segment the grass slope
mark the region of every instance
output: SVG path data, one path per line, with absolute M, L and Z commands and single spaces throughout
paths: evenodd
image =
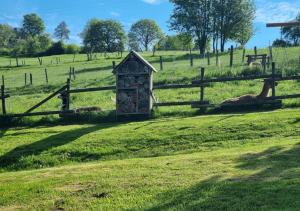
M 55 165 L 70 164 L 62 167 L 27 171 L 7 171 L 0 174 L 0 209 L 5 210 L 17 209 L 28 210 L 56 210 L 60 209 L 73 210 L 116 210 L 120 209 L 141 210 L 193 210 L 197 209 L 224 210 L 297 210 L 300 205 L 299 197 L 300 191 L 299 139 L 300 131 L 299 122 L 300 109 L 255 114 L 219 115 L 198 118 L 170 119 L 118 125 L 63 126 L 34 128 L 11 129 L 1 134 L 1 165 L 15 170 L 46 167 Z M 70 163 L 88 161 L 89 158 L 106 161 L 75 165 Z M 2 163 L 10 158 L 15 162 Z
M 0 209 L 44 210 L 55 209 L 78 210 L 86 209 L 101 210 L 131 209 L 160 210 L 177 209 L 181 210 L 204 209 L 229 209 L 233 210 L 250 209 L 297 209 L 300 205 L 298 198 L 300 183 L 299 149 L 300 133 L 299 121 L 300 109 L 287 109 L 271 112 L 227 115 L 218 115 L 188 118 L 176 118 L 142 122 L 120 124 L 86 125 L 76 125 L 30 128 L 15 128 L 0 132 L 0 163 L 2 170 L 0 177 Z M 33 170 L 52 166 L 62 166 L 49 169 Z M 98 161 L 89 163 L 73 164 L 88 161 Z
M 65 84 L 70 66 L 75 67 L 77 74 L 76 80 L 72 80 L 72 88 L 76 87 L 80 88 L 111 85 L 115 85 L 115 78 L 112 72 L 112 61 L 121 61 L 121 58 L 115 55 L 111 55 L 107 59 L 99 55 L 97 60 L 86 62 L 86 55 L 78 55 L 73 64 L 73 55 L 62 55 L 60 64 L 55 64 L 55 56 L 44 58 L 44 63 L 41 67 L 36 58 L 25 58 L 26 62 L 26 66 L 18 67 L 13 66 L 9 67 L 9 58 L 0 58 L 0 74 L 5 76 L 7 91 L 13 96 L 7 102 L 7 109 L 9 113 L 17 113 L 24 112 L 29 108 L 34 105 Z M 155 74 L 154 79 L 154 84 L 185 83 L 190 83 L 199 76 L 199 67 L 202 66 L 206 67 L 206 77 L 215 77 L 240 75 L 248 68 L 242 64 L 242 50 L 236 50 L 234 56 L 235 60 L 233 68 L 229 68 L 229 53 L 220 54 L 220 65 L 216 66 L 215 61 L 215 57 L 211 56 L 211 65 L 207 66 L 207 60 L 199 57 L 196 51 L 194 54 L 194 67 L 190 67 L 188 52 L 173 51 L 165 52 L 157 52 L 157 55 L 153 57 L 151 53 L 142 53 L 143 56 L 159 70 L 159 56 L 162 55 L 164 59 L 164 70 Z M 257 93 L 261 90 L 262 84 L 261 80 L 245 82 L 235 82 L 218 84 L 214 84 L 206 89 L 205 99 L 213 103 L 219 103 L 228 98 L 250 93 L 253 94 Z M 113 100 L 116 97 L 114 91 L 104 91 L 106 92 L 84 93 L 71 95 L 71 107 L 75 108 L 83 106 L 98 106 L 105 110 L 111 110 L 115 109 L 115 104 Z M 278 71 L 285 75 L 292 75 L 300 73 L 299 58 L 300 47 L 286 49 L 278 48 L 274 48 L 274 59 L 277 63 Z M 164 90 L 155 90 L 154 94 L 158 98 L 160 102 L 184 100 L 199 100 L 199 89 Z M 278 88 L 277 94 L 292 94 L 299 93 L 299 83 L 295 82 L 281 82 Z M 61 100 L 54 98 L 36 111 L 57 110 L 60 106 Z M 191 112 L 191 108 L 185 109 L 175 107 L 173 108 L 161 108 L 157 113 L 164 115 L 179 113 L 183 111 L 186 113 Z M 24 73 L 33 73 L 33 85 L 24 86 Z M 45 82 L 44 69 L 48 69 L 49 82 L 48 86 Z M 292 105 L 300 101 L 286 101 L 286 105 Z M 267 53 L 268 49 L 259 49 L 258 53 Z M 253 54 L 253 51 L 249 50 L 245 54 Z M 271 72 L 268 68 L 267 72 Z

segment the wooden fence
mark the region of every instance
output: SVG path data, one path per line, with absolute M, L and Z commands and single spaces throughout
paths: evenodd
M 220 105 L 212 104 L 204 100 L 205 94 L 205 87 L 213 83 L 220 83 L 236 81 L 245 81 L 259 79 L 267 79 L 271 80 L 272 84 L 272 96 L 256 102 L 252 103 L 243 104 L 243 105 L 272 104 L 276 104 L 280 100 L 287 99 L 300 98 L 300 94 L 285 95 L 281 96 L 276 96 L 276 89 L 275 82 L 281 81 L 300 80 L 300 76 L 290 76 L 284 77 L 281 75 L 275 73 L 275 64 L 273 61 L 272 66 L 272 74 L 268 74 L 255 76 L 235 77 L 213 78 L 205 79 L 205 69 L 203 68 L 200 69 L 200 80 L 194 80 L 189 84 L 174 84 L 158 85 L 154 85 L 153 90 L 179 89 L 194 88 L 200 88 L 199 93 L 199 99 L 194 101 L 161 102 L 155 101 L 154 106 L 160 107 L 163 106 L 176 106 L 189 105 L 194 108 L 201 108 L 216 107 Z M 67 81 L 66 85 L 50 95 L 46 98 L 28 110 L 24 113 L 20 114 L 7 114 L 6 109 L 6 99 L 10 97 L 9 95 L 5 93 L 5 87 L 3 84 L 1 87 L 1 93 L 2 111 L 4 116 L 11 117 L 18 117 L 33 116 L 46 115 L 61 114 L 59 115 L 74 113 L 74 111 L 70 110 L 70 94 L 82 93 L 89 92 L 97 92 L 101 91 L 116 90 L 116 86 L 97 87 L 91 88 L 71 89 L 70 82 L 70 77 Z M 58 95 L 59 95 L 62 101 L 62 105 L 61 110 L 57 111 L 35 112 L 32 112 L 53 98 Z M 231 104 L 226 105 L 227 106 L 235 106 Z

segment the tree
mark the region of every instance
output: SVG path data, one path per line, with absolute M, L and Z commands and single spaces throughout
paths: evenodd
M 283 27 L 282 29 L 282 33 L 287 41 L 292 41 L 295 46 L 300 44 L 300 26 L 290 26 L 288 27 Z M 296 18 L 295 21 L 299 21 L 300 23 L 300 13 L 299 13 Z
M 215 33 L 217 33 L 217 39 L 220 39 L 220 44 L 221 52 L 224 52 L 226 42 L 230 39 L 236 39 L 235 35 L 244 36 L 246 37 L 252 35 L 251 31 L 243 35 L 242 30 L 245 30 L 245 28 L 249 27 L 248 30 L 252 26 L 255 15 L 255 6 L 253 0 L 214 0 L 214 11 L 213 13 L 215 17 L 216 25 Z
M 128 36 L 129 38 L 129 43 L 136 44 L 138 44 L 141 49 L 141 45 L 147 52 L 151 45 L 154 45 L 163 35 L 162 31 L 156 23 L 155 21 L 147 19 L 142 19 L 132 25 Z
M 24 15 L 23 24 L 22 23 L 22 28 L 25 34 L 33 37 L 40 35 L 44 32 L 45 28 L 43 20 L 36 14 L 33 13 L 31 14 Z
M 10 50 L 12 42 L 15 39 L 16 35 L 14 30 L 11 26 L 4 24 L 0 24 L 0 51 L 3 52 L 7 52 L 7 54 Z
M 60 23 L 55 29 L 54 36 L 60 41 L 69 40 L 70 29 L 69 31 L 67 24 L 64 21 Z
M 186 33 L 190 34 L 197 40 L 197 44 L 200 51 L 200 54 L 204 54 L 207 41 L 211 31 L 212 4 L 210 0 L 203 0 L 199 1 L 189 0 L 183 1 L 185 0 L 170 0 L 174 5 L 174 9 L 170 19 L 170 28 L 180 33 Z
M 87 24 L 84 30 L 81 34 L 82 38 L 83 38 L 84 50 L 87 54 L 88 60 L 92 60 L 93 56 L 92 56 L 94 52 L 108 52 L 123 51 L 125 45 L 126 39 L 125 32 L 122 26 L 119 22 L 112 20 L 104 20 L 91 19 Z
M 277 39 L 273 41 L 272 46 L 275 47 L 290 47 L 291 46 L 291 42 L 290 44 L 289 42 L 282 39 Z
M 208 40 L 212 38 L 214 50 L 218 49 L 218 44 L 220 40 L 220 43 L 221 50 L 223 53 L 225 44 L 229 39 L 237 38 L 233 35 L 237 35 L 245 21 L 253 23 L 255 9 L 253 0 L 197 0 L 199 1 L 191 0 L 170 0 L 174 5 L 174 9 L 170 19 L 170 28 L 180 33 L 184 32 L 192 35 L 197 44 L 201 54 L 203 54 L 207 45 Z
M 232 39 L 233 40 L 240 44 L 241 47 L 244 48 L 246 44 L 247 44 L 254 34 L 253 24 L 252 21 L 245 21 L 243 22 L 237 26 L 239 28 L 235 30 L 234 29 L 235 33 L 233 33 L 231 37 Z
M 118 21 L 112 20 L 104 20 L 106 21 L 102 21 L 100 32 L 100 36 L 102 37 L 103 41 L 102 46 L 102 50 L 106 52 L 116 52 L 116 51 L 120 52 L 124 50 L 124 46 L 126 41 L 126 34 L 122 26 Z

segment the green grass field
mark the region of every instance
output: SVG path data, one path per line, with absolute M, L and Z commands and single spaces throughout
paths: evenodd
M 300 147 L 300 115 L 299 100 L 285 100 L 282 108 L 275 110 L 230 111 L 224 114 L 213 110 L 209 116 L 187 106 L 161 108 L 155 109 L 153 118 L 149 120 L 128 122 L 115 122 L 112 111 L 114 107 L 114 92 L 100 92 L 72 95 L 72 107 L 89 106 L 100 106 L 105 112 L 96 116 L 90 116 L 88 120 L 62 121 L 57 116 L 29 118 L 25 119 L 22 125 L 0 128 L 0 210 L 298 210 L 300 206 Z M 113 85 L 114 81 L 111 65 L 113 60 L 120 61 L 114 54 L 105 59 L 99 55 L 98 60 L 87 62 L 84 55 L 78 55 L 74 64 L 72 55 L 62 55 L 60 64 L 54 64 L 55 56 L 44 58 L 44 66 L 39 66 L 36 58 L 25 58 L 27 67 L 10 67 L 10 58 L 0 58 L 0 75 L 5 75 L 7 91 L 13 96 L 7 100 L 9 113 L 23 112 L 63 85 L 67 79 L 69 67 L 74 66 L 77 72 L 77 79 L 72 81 L 72 87 L 77 88 Z M 164 55 L 164 70 L 155 74 L 154 79 L 155 84 L 188 83 L 199 76 L 199 66 L 206 66 L 206 77 L 216 77 L 232 75 L 241 75 L 247 67 L 241 64 L 241 51 L 235 51 L 235 65 L 230 70 L 228 53 L 221 56 L 221 65 L 217 67 L 213 56 L 209 67 L 205 59 L 195 58 L 194 67 L 190 68 L 187 52 L 158 52 L 155 58 L 149 53 L 143 54 L 153 65 L 159 69 L 158 55 Z M 261 91 L 262 80 L 213 84 L 207 88 L 205 98 L 213 103 L 218 103 L 227 98 Z M 274 58 L 278 67 L 276 71 L 286 75 L 298 75 L 300 71 L 299 61 L 300 47 L 284 49 L 274 49 Z M 155 91 L 155 95 L 160 101 L 199 100 L 199 89 L 166 90 Z M 295 94 L 300 92 L 299 81 L 279 83 L 277 94 Z M 59 110 L 59 99 L 54 99 L 38 110 Z M 24 73 L 32 73 L 34 78 L 34 86 L 24 86 Z M 49 84 L 45 85 L 44 68 L 48 68 Z M 268 52 L 260 48 L 259 53 Z

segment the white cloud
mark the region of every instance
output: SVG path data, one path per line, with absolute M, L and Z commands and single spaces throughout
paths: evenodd
M 300 3 L 290 3 L 285 1 L 279 2 L 275 2 L 269 1 L 267 2 L 262 0 L 258 0 L 257 2 L 257 6 L 258 8 L 256 12 L 256 17 L 255 21 L 258 22 L 264 23 L 275 22 L 282 22 L 291 20 L 295 18 L 296 16 L 300 11 Z
M 162 0 L 141 0 L 144 2 L 150 4 L 158 4 L 162 2 Z
M 112 11 L 111 13 L 110 11 L 110 15 L 114 17 L 119 17 L 120 15 L 120 13 Z

